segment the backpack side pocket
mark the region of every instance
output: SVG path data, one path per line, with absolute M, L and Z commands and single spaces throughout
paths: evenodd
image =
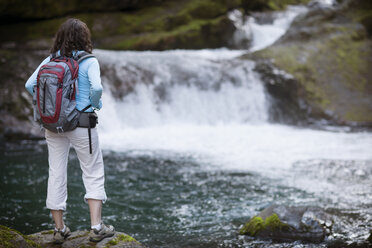
M 37 99 L 37 86 L 35 85 L 33 89 L 33 99 L 32 103 L 33 107 L 33 118 L 35 122 L 39 122 L 40 120 L 40 116 L 38 108 Z

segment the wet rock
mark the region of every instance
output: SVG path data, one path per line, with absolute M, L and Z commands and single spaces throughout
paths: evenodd
M 17 231 L 4 226 L 0 226 L 0 247 L 14 248 L 49 247 L 61 247 L 65 248 L 86 247 L 109 248 L 107 247 L 128 248 L 141 248 L 145 247 L 136 240 L 130 236 L 124 233 L 120 232 L 116 232 L 114 236 L 109 238 L 106 238 L 101 241 L 97 243 L 90 242 L 88 236 L 89 232 L 85 230 L 81 230 L 73 232 L 62 245 L 57 245 L 53 244 L 53 230 L 44 231 L 29 235 L 24 235 Z
M 248 235 L 259 238 L 270 239 L 277 241 L 297 241 L 297 240 L 316 243 L 322 242 L 331 231 L 333 222 L 329 215 L 319 208 L 309 207 L 293 207 L 277 205 L 273 205 L 262 211 L 259 215 L 254 217 L 241 228 L 240 234 Z
M 327 242 L 327 248 L 371 248 L 371 244 L 370 244 L 367 242 L 348 242 L 341 240 L 333 240 L 335 241 Z
M 109 238 L 106 238 L 99 242 L 98 243 L 90 242 L 88 237 L 89 231 L 83 230 L 79 230 L 71 233 L 71 234 L 67 239 L 61 246 L 52 244 L 53 234 L 53 229 L 48 231 L 44 231 L 33 234 L 27 236 L 32 240 L 43 247 L 61 247 L 65 248 L 84 247 L 91 247 L 93 246 L 99 248 L 109 247 L 128 248 L 141 248 L 145 247 L 136 240 L 130 236 L 124 233 L 120 232 L 116 232 L 114 236 Z
M 38 247 L 36 243 L 28 238 L 28 237 L 23 235 L 17 231 L 4 226 L 0 225 L 0 247 L 6 247 L 25 248 Z
M 368 127 L 372 127 L 372 73 L 370 69 L 372 65 L 372 41 L 369 36 L 368 18 L 372 16 L 370 10 L 372 4 L 350 4 L 354 1 L 345 1 L 346 4 L 331 8 L 315 5 L 306 13 L 296 18 L 287 33 L 274 44 L 266 49 L 244 56 L 246 58 L 255 60 L 257 64 L 256 70 L 260 72 L 269 92 L 274 100 L 273 106 L 285 103 L 291 113 L 293 109 L 303 111 L 305 115 L 300 117 L 311 123 L 315 120 L 324 121 L 333 124 Z M 282 75 L 275 76 L 275 70 L 283 71 L 288 74 L 292 75 L 293 79 L 283 80 Z M 278 119 L 277 114 L 274 110 L 273 120 Z
M 43 134 L 40 130 L 40 127 L 32 121 L 33 115 L 31 95 L 27 93 L 24 86 L 28 78 L 39 64 L 48 54 L 48 52 L 43 53 L 37 52 L 31 52 L 0 49 L 0 76 L 1 80 L 0 101 L 0 113 L 1 117 L 0 122 L 0 139 L 10 140 L 25 139 L 39 139 L 43 138 Z
M 298 95 L 301 89 L 293 76 L 280 69 L 276 68 L 274 64 L 269 60 L 265 61 L 261 61 L 257 62 L 254 70 L 258 72 L 261 76 L 261 78 L 264 83 L 270 98 L 269 113 L 269 121 L 276 122 L 287 124 L 299 124 L 306 119 L 310 119 L 308 106 L 304 103 Z

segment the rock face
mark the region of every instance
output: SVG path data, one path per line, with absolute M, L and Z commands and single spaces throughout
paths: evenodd
M 256 70 L 261 73 L 269 92 L 273 98 L 272 111 L 273 121 L 286 122 L 285 120 L 296 121 L 297 116 L 305 116 L 309 119 L 324 120 L 343 125 L 372 126 L 372 70 L 372 42 L 370 34 L 370 19 L 372 19 L 372 3 L 359 0 L 355 1 L 347 1 L 335 8 L 326 8 L 316 5 L 306 14 L 297 18 L 284 36 L 271 47 L 246 56 L 257 61 Z M 282 76 L 286 74 L 291 76 Z
M 45 231 L 29 235 L 24 235 L 15 230 L 0 225 L 0 247 L 15 248 L 44 247 L 52 247 L 75 248 L 91 247 L 104 248 L 114 247 L 119 248 L 143 248 L 145 247 L 136 240 L 130 236 L 124 233 L 120 232 L 116 232 L 114 236 L 109 238 L 106 238 L 99 242 L 98 243 L 90 242 L 88 237 L 89 231 L 78 231 L 72 232 L 65 242 L 61 245 L 55 245 L 52 243 L 53 235 L 53 230 Z
M 323 241 L 326 235 L 330 233 L 332 225 L 333 224 L 330 216 L 328 216 L 325 212 L 318 208 L 306 207 L 292 207 L 276 205 L 273 205 L 262 211 L 259 215 L 254 217 L 241 228 L 240 234 L 253 236 L 258 238 L 271 239 L 275 241 L 294 241 L 298 240 L 302 241 L 318 243 Z
M 61 2 L 50 0 L 24 2 L 20 0 L 5 0 L 0 2 L 0 19 L 2 23 L 0 27 L 0 47 L 7 48 L 49 49 L 54 34 L 60 25 L 71 15 L 86 22 L 91 30 L 95 47 L 107 49 L 154 50 L 177 49 L 175 48 L 191 49 L 228 47 L 232 46 L 231 39 L 236 27 L 226 15 L 231 9 L 242 8 L 247 12 L 254 10 L 275 10 L 284 8 L 288 4 L 295 4 L 307 2 L 310 0 L 236 0 L 232 1 L 222 0 L 156 0 L 152 1 L 138 0 L 119 0 L 114 2 L 106 0 L 83 1 L 73 0 Z
M 44 137 L 37 124 L 32 121 L 33 115 L 31 95 L 27 93 L 24 86 L 28 78 L 43 59 L 46 53 L 16 51 L 12 51 L 4 49 L 0 49 L 0 76 L 1 80 L 0 89 L 0 112 L 1 116 L 0 121 L 0 140 L 4 138 L 8 140 L 13 139 L 22 139 L 26 138 L 31 139 L 38 139 Z

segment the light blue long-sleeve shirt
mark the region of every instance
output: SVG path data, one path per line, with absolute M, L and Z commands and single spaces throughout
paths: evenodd
M 85 111 L 87 112 L 92 112 L 93 108 L 98 109 L 102 108 L 102 103 L 101 99 L 102 93 L 102 87 L 100 75 L 100 69 L 98 61 L 96 58 L 88 58 L 79 63 L 78 80 L 78 90 L 76 94 L 76 109 L 81 110 L 89 105 L 93 106 Z M 28 92 L 33 96 L 33 89 L 37 82 L 37 75 L 40 68 L 42 66 L 50 61 L 50 56 L 45 59 L 42 62 L 39 66 L 27 81 L 25 85 Z M 73 52 L 74 55 L 84 51 L 80 51 L 76 52 Z

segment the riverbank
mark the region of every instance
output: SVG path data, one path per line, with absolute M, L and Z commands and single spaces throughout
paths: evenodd
M 310 122 L 318 120 L 338 125 L 358 126 L 372 128 L 372 73 L 370 69 L 372 65 L 372 54 L 371 25 L 369 21 L 372 17 L 372 5 L 362 1 L 346 1 L 335 8 L 316 6 L 312 8 L 305 14 L 299 16 L 292 24 L 288 32 L 271 46 L 263 50 L 248 54 L 243 58 L 257 60 L 256 69 L 260 74 L 272 99 L 271 112 L 271 119 L 276 122 L 288 123 L 299 122 L 306 119 Z

